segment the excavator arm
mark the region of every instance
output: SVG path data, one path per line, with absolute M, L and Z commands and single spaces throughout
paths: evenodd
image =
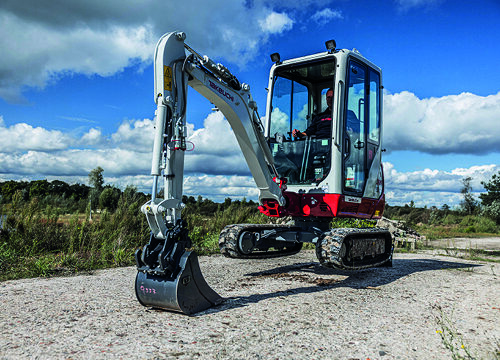
M 141 304 L 188 313 L 197 312 L 216 304 L 222 300 L 206 283 L 201 273 L 195 252 L 185 250 L 191 246 L 186 224 L 181 218 L 184 163 L 184 152 L 186 148 L 187 128 L 186 123 L 187 89 L 188 85 L 210 101 L 221 111 L 230 123 L 259 191 L 259 200 L 275 200 L 282 206 L 286 204 L 282 192 L 285 185 L 279 181 L 271 153 L 265 139 L 262 125 L 248 85 L 240 83 L 234 75 L 223 65 L 215 63 L 206 56 L 202 56 L 185 43 L 185 33 L 175 32 L 164 35 L 157 44 L 154 57 L 155 84 L 154 99 L 157 105 L 155 120 L 155 131 L 151 172 L 153 178 L 152 197 L 140 210 L 146 215 L 151 231 L 150 242 L 135 253 L 138 272 L 136 280 L 136 294 Z M 164 199 L 158 199 L 158 182 L 162 176 L 164 181 Z
M 237 79 L 227 68 L 220 64 L 216 64 L 206 56 L 202 56 L 185 43 L 185 33 L 175 32 L 164 35 L 157 44 L 155 55 L 155 101 L 157 105 L 155 127 L 155 133 L 151 174 L 154 178 L 151 201 L 143 206 L 142 211 L 147 215 L 150 226 L 156 237 L 164 238 L 167 228 L 162 213 L 167 212 L 167 222 L 175 223 L 180 217 L 183 181 L 184 155 L 186 148 L 186 124 L 187 86 L 189 85 L 216 106 L 224 115 L 230 124 L 259 191 L 259 200 L 275 200 L 282 206 L 286 204 L 282 192 L 284 187 L 275 168 L 273 158 L 264 136 L 264 130 L 257 112 L 257 105 L 251 95 L 249 85 L 240 83 Z M 163 170 L 165 195 L 163 200 L 156 199 L 158 183 Z

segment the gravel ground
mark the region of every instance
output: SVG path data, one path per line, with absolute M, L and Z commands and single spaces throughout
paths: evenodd
M 291 257 L 256 261 L 227 259 L 221 256 L 200 257 L 200 265 L 207 281 L 226 300 L 222 305 L 192 316 L 144 308 L 135 300 L 134 283 L 136 271 L 133 267 L 98 271 L 93 274 L 61 278 L 17 280 L 0 283 L 0 359 L 34 358 L 73 359 L 104 358 L 143 359 L 160 358 L 179 359 L 450 359 L 454 353 L 444 345 L 443 336 L 457 346 L 459 354 L 465 355 L 465 349 L 477 358 L 493 359 L 500 346 L 500 264 L 476 262 L 425 253 L 395 254 L 394 267 L 350 272 L 322 268 L 317 262 L 313 251 L 304 251 Z M 463 339 L 464 349 L 460 348 L 459 339 Z

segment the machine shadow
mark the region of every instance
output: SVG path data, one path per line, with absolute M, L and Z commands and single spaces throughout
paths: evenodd
M 242 284 L 248 286 L 244 280 L 256 281 L 260 278 L 291 278 L 311 285 L 262 294 L 258 294 L 246 296 L 225 298 L 222 304 L 197 314 L 194 316 L 219 312 L 245 306 L 268 299 L 300 294 L 320 292 L 334 288 L 348 287 L 358 289 L 374 288 L 388 284 L 415 273 L 427 271 L 454 269 L 472 268 L 482 266 L 478 264 L 468 264 L 457 262 L 432 259 L 393 259 L 393 267 L 382 267 L 353 271 L 349 271 L 326 268 L 315 262 L 307 262 L 283 266 L 264 271 L 246 274 Z M 331 275 L 348 276 L 343 279 L 321 278 L 321 276 Z

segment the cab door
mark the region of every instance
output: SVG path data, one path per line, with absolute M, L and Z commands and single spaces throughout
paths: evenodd
M 348 82 L 345 117 L 344 122 L 344 150 L 343 154 L 344 158 L 344 193 L 348 194 L 361 196 L 363 192 L 365 181 L 366 155 L 365 122 L 366 89 L 365 82 L 366 72 L 364 67 L 360 64 L 351 60 L 348 69 Z
M 346 109 L 344 116 L 343 171 L 343 191 L 345 195 L 363 196 L 369 171 L 377 153 L 380 143 L 380 85 L 379 74 L 361 62 L 351 59 L 348 67 L 346 97 Z

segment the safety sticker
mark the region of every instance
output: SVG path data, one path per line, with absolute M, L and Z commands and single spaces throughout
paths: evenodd
M 171 91 L 172 89 L 172 71 L 171 67 L 167 66 L 164 65 L 164 89 L 168 91 Z

